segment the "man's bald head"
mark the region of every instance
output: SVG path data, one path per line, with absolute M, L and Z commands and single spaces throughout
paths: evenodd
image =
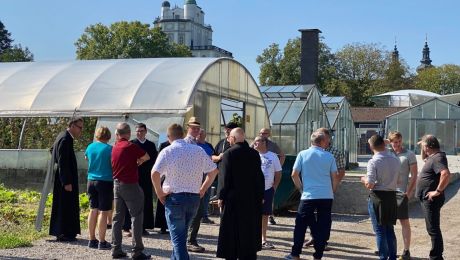
M 232 138 L 235 143 L 241 142 L 244 142 L 245 138 L 245 133 L 243 129 L 239 127 L 237 128 L 233 128 L 235 129 L 231 130 L 230 134 L 231 140 Z

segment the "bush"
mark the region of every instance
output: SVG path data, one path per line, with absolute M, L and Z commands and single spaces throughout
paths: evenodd
M 0 185 L 0 248 L 13 248 L 18 247 L 31 246 L 33 241 L 39 238 L 47 235 L 48 227 L 50 219 L 51 208 L 53 197 L 51 193 L 47 199 L 43 223 L 44 226 L 41 232 L 36 232 L 34 226 L 41 194 L 35 191 L 21 190 L 14 190 L 5 188 L 1 183 Z M 81 209 L 80 220 L 83 228 L 86 227 L 86 221 L 89 210 L 89 200 L 86 194 L 83 193 L 79 195 L 80 201 L 80 211 Z

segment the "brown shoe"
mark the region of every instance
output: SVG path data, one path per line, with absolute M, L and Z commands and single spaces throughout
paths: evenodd
M 132 237 L 132 235 L 131 231 L 129 231 L 123 230 L 123 235 L 127 237 Z
M 201 253 L 205 251 L 205 248 L 200 246 L 197 244 L 188 244 L 187 246 L 187 250 L 191 252 Z

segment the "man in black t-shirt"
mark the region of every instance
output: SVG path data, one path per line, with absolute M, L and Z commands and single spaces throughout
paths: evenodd
M 427 231 L 431 238 L 432 247 L 431 248 L 429 258 L 431 260 L 435 260 L 443 259 L 443 240 L 440 225 L 440 212 L 445 200 L 444 191 L 449 183 L 450 173 L 447 160 L 445 153 L 440 151 L 440 147 L 439 142 L 435 136 L 431 135 L 425 135 L 420 142 L 422 159 L 424 159 L 425 163 L 418 176 L 416 197 L 420 199 L 424 213 Z

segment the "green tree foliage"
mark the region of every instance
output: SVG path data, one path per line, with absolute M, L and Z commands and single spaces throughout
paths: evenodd
M 24 62 L 33 61 L 33 55 L 26 46 L 23 50 L 20 44 L 18 45 L 14 45 L 13 47 L 6 50 L 0 55 L 0 62 Z
M 418 89 L 422 89 L 428 91 L 434 92 L 440 94 L 449 94 L 456 93 L 460 92 L 460 66 L 451 64 L 447 64 L 439 67 L 435 67 L 426 69 L 419 71 L 415 79 L 415 84 Z
M 88 26 L 85 31 L 75 43 L 76 49 L 77 59 L 106 59 L 129 58 L 142 58 L 191 56 L 191 52 L 186 46 L 177 44 L 170 44 L 167 35 L 159 28 L 150 28 L 149 24 L 143 24 L 138 21 L 130 22 L 123 21 L 114 23 L 109 26 L 106 26 L 100 23 Z
M 0 21 L 0 55 L 6 50 L 7 50 L 11 48 L 11 44 L 13 41 L 11 38 L 11 33 L 5 28 L 4 24 Z
M 66 129 L 69 118 L 0 118 L 0 149 L 18 149 L 20 136 L 24 120 L 26 120 L 26 125 L 24 132 L 21 148 L 26 149 L 49 149 L 53 144 L 58 134 Z M 84 128 L 81 137 L 74 142 L 74 147 L 76 151 L 81 151 L 86 149 L 87 145 L 92 142 L 97 121 L 97 118 L 84 118 Z
M 280 52 L 279 45 L 274 43 L 267 48 L 263 50 L 262 54 L 257 56 L 256 62 L 260 64 L 259 83 L 264 86 L 267 85 L 277 85 L 281 84 L 281 74 L 279 66 L 280 62 L 282 58 L 282 54 Z
M 338 63 L 338 68 L 339 78 L 344 81 L 348 89 L 347 93 L 345 95 L 352 105 L 357 106 L 364 106 L 371 105 L 370 97 L 375 94 L 375 84 L 380 80 L 384 78 L 385 70 L 389 65 L 388 53 L 381 48 L 376 44 L 371 44 L 355 43 L 346 45 L 337 52 L 336 55 Z
M 300 37 L 288 40 L 282 54 L 278 44 L 274 43 L 264 50 L 263 53 L 256 58 L 256 62 L 260 64 L 260 68 L 259 81 L 260 85 L 294 85 L 300 83 L 300 63 L 301 41 Z M 331 52 L 329 47 L 323 42 L 323 38 L 320 38 L 319 55 L 319 68 L 318 83 L 320 90 L 324 90 L 329 83 L 328 81 L 336 78 L 335 57 Z
M 20 44 L 16 45 L 12 45 L 13 41 L 14 41 L 11 37 L 11 33 L 5 28 L 4 24 L 0 21 L 0 62 L 18 62 L 33 61 L 33 55 L 26 46 L 24 49 Z

